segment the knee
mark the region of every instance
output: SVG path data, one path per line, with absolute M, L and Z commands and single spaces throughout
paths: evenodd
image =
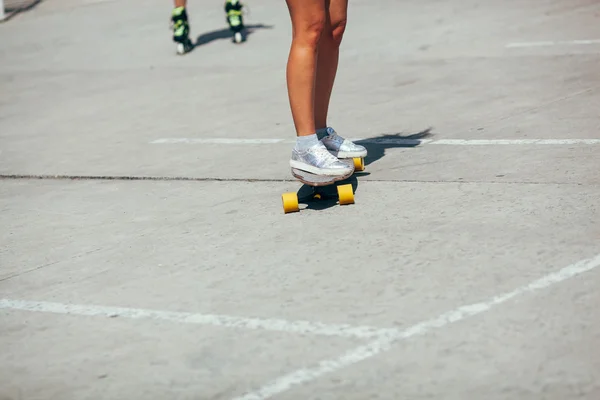
M 331 28 L 329 34 L 334 44 L 339 47 L 342 41 L 346 26 L 346 20 L 345 18 L 338 21 L 332 21 Z
M 297 27 L 294 31 L 295 40 L 296 40 L 309 47 L 317 48 L 321 37 L 324 31 L 325 25 L 325 13 L 321 14 L 318 14 L 314 16 L 308 21 L 300 27 Z

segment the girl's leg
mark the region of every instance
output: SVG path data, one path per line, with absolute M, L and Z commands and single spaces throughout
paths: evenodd
M 314 103 L 316 70 L 318 45 L 325 25 L 325 0 L 286 0 L 292 22 L 292 40 L 287 67 L 287 80 L 288 94 L 293 118 L 296 130 L 298 136 L 307 136 L 315 133 Z
M 352 171 L 351 167 L 341 162 L 329 152 L 323 143 L 319 141 L 316 134 L 314 109 L 315 103 L 315 88 L 317 57 L 319 44 L 325 25 L 325 0 L 286 0 L 289 10 L 292 23 L 292 40 L 287 67 L 287 83 L 289 100 L 297 136 L 297 140 L 293 150 L 290 162 L 291 167 L 321 175 L 345 175 Z
M 317 129 L 327 128 L 327 120 L 328 108 L 338 66 L 339 50 L 346 25 L 347 15 L 348 0 L 326 0 L 326 14 L 325 25 L 321 39 L 319 43 L 316 80 L 315 103 L 315 123 Z
M 319 43 L 316 79 L 315 102 L 315 125 L 318 137 L 330 152 L 339 158 L 366 157 L 367 151 L 365 147 L 356 144 L 338 135 L 335 130 L 327 125 L 328 108 L 338 66 L 339 50 L 346 24 L 348 0 L 326 0 L 326 22 L 322 36 Z

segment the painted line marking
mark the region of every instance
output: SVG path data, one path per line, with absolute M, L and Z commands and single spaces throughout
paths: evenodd
M 82 0 L 82 2 L 84 5 L 87 4 L 93 4 L 110 3 L 118 1 L 116 0 Z
M 522 42 L 510 43 L 505 46 L 507 48 L 515 48 L 538 47 L 559 46 L 563 45 L 567 46 L 574 45 L 591 45 L 600 44 L 600 39 L 593 39 L 589 40 L 581 40 L 559 41 L 549 41 L 527 42 Z
M 589 145 L 600 144 L 600 139 L 513 139 L 515 140 L 507 139 L 485 140 L 486 139 L 478 140 L 455 140 L 451 139 L 445 140 L 443 139 L 434 141 L 429 144 L 448 145 L 460 145 L 464 146 L 479 145 L 560 145 L 583 144 Z
M 293 143 L 293 141 L 282 139 L 243 139 L 231 138 L 233 139 L 225 138 L 204 138 L 206 139 L 198 138 L 166 138 L 152 141 L 151 144 L 271 144 L 289 142 Z
M 366 144 L 415 145 L 421 145 L 425 144 L 434 145 L 466 146 L 497 145 L 574 145 L 578 144 L 587 145 L 600 145 L 600 139 L 488 139 L 441 139 L 437 140 L 429 139 L 384 138 L 353 138 L 349 140 Z M 276 139 L 258 138 L 254 139 L 220 138 L 165 138 L 152 141 L 150 144 L 223 144 L 227 145 L 272 144 L 293 144 L 296 140 L 288 139 Z
M 274 331 L 298 334 L 309 334 L 327 336 L 367 339 L 387 334 L 394 329 L 382 329 L 366 326 L 353 326 L 345 324 L 326 324 L 317 322 L 301 321 L 290 321 L 279 319 L 269 319 L 249 318 L 221 315 L 165 311 L 144 309 L 87 305 L 65 304 L 52 302 L 5 299 L 0 299 L 0 309 L 7 309 L 58 314 L 87 316 L 118 317 L 133 319 L 145 319 L 171 321 L 179 323 L 207 325 L 231 328 L 242 328 L 258 330 Z
M 593 258 L 580 261 L 509 292 L 494 296 L 486 301 L 459 307 L 432 319 L 421 322 L 404 330 L 392 329 L 380 329 L 369 327 L 353 327 L 349 325 L 329 325 L 304 321 L 288 321 L 277 319 L 262 319 L 233 317 L 220 315 L 162 311 L 130 308 L 83 305 L 74 305 L 58 303 L 4 299 L 0 299 L 0 309 L 8 309 L 60 314 L 113 317 L 117 316 L 134 319 L 144 319 L 165 320 L 183 323 L 289 332 L 294 333 L 361 338 L 363 339 L 376 337 L 377 339 L 346 352 L 336 359 L 323 360 L 314 367 L 300 369 L 277 379 L 254 391 L 233 400 L 264 400 L 286 391 L 297 385 L 309 382 L 352 365 L 366 360 L 391 349 L 396 342 L 416 336 L 423 335 L 429 332 L 483 313 L 522 294 L 535 292 L 577 276 L 600 266 L 600 254 Z
M 301 369 L 276 379 L 254 392 L 238 397 L 232 400 L 265 400 L 290 389 L 294 386 L 306 383 L 317 379 L 328 373 L 332 373 L 375 356 L 391 349 L 394 343 L 414 336 L 423 335 L 432 331 L 477 315 L 485 312 L 522 294 L 535 292 L 577 276 L 600 266 L 600 254 L 593 258 L 580 261 L 509 292 L 495 296 L 486 301 L 460 307 L 429 320 L 424 321 L 402 331 L 398 330 L 383 335 L 379 338 L 349 351 L 336 359 L 323 360 L 314 367 Z

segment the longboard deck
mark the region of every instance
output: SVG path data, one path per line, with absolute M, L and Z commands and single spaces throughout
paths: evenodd
M 342 181 L 347 179 L 354 174 L 354 163 L 353 159 L 341 159 L 339 160 L 353 167 L 352 171 L 348 174 L 340 176 L 333 176 L 317 175 L 309 172 L 294 168 L 292 168 L 292 175 L 297 179 L 303 183 L 310 186 L 326 186 L 336 183 L 334 182 Z

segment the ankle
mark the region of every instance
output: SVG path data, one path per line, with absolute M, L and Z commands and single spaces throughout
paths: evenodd
M 316 132 L 317 135 L 319 140 L 320 140 L 329 135 L 329 128 L 330 127 L 326 126 L 325 127 L 317 129 Z
M 317 135 L 318 134 L 310 134 L 312 135 L 298 136 L 295 145 L 295 149 L 301 151 L 305 151 L 312 147 L 313 147 L 319 144 L 319 139 Z

